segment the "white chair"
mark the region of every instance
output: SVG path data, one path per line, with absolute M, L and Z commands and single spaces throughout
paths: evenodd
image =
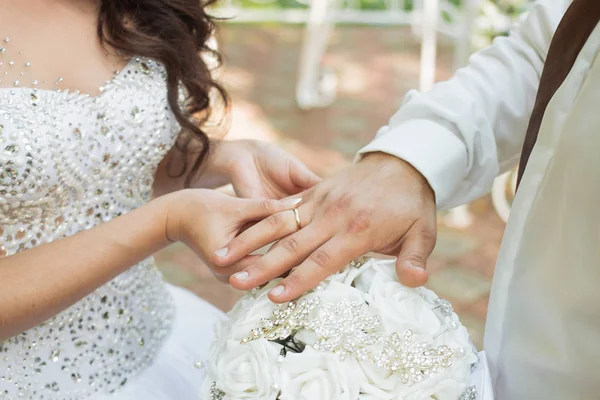
M 311 0 L 310 9 L 307 23 L 305 28 L 303 45 L 302 47 L 296 87 L 296 100 L 298 107 L 302 109 L 323 108 L 332 104 L 336 99 L 337 78 L 335 72 L 322 68 L 322 58 L 326 52 L 331 34 L 335 26 L 334 18 L 342 0 Z
M 358 2 L 342 3 L 343 0 L 311 0 L 301 55 L 296 91 L 297 104 L 301 109 L 322 108 L 331 105 L 335 99 L 336 79 L 334 72 L 323 68 L 322 59 L 326 52 L 331 34 L 339 20 L 361 23 L 360 18 L 367 19 L 372 23 L 393 24 L 395 20 L 399 26 L 407 22 L 407 16 L 398 0 L 386 0 L 387 11 L 373 12 L 357 10 Z M 421 90 L 429 90 L 435 81 L 435 71 L 437 47 L 437 36 L 440 32 L 453 38 L 455 43 L 454 67 L 457 68 L 466 64 L 470 51 L 470 43 L 473 23 L 479 0 L 465 0 L 464 6 L 459 9 L 447 0 L 417 0 L 408 20 L 417 35 L 421 36 L 421 65 L 419 86 Z M 439 16 L 442 10 L 452 19 L 450 23 L 441 20 Z
M 462 8 L 458 8 L 448 0 L 415 0 L 414 9 L 410 12 L 404 11 L 400 0 L 385 0 L 386 11 L 372 11 L 360 10 L 360 0 L 296 0 L 302 4 L 308 4 L 308 10 L 250 10 L 241 8 L 231 0 L 225 0 L 226 4 L 222 5 L 217 15 L 242 22 L 277 21 L 285 23 L 306 23 L 296 83 L 296 100 L 298 107 L 304 110 L 329 107 L 336 99 L 337 78 L 334 72 L 323 67 L 322 61 L 327 49 L 331 35 L 337 23 L 363 23 L 385 25 L 411 25 L 414 33 L 421 40 L 421 56 L 419 86 L 420 91 L 427 91 L 433 86 L 435 79 L 438 34 L 442 34 L 454 39 L 454 53 L 453 68 L 457 69 L 465 65 L 471 52 L 471 39 L 475 19 L 481 0 L 464 0 Z M 514 173 L 507 173 L 496 180 L 492 192 L 492 202 L 499 216 L 506 221 L 510 212 L 511 193 L 514 193 Z M 456 227 L 465 227 L 471 224 L 473 219 L 466 205 L 451 210 L 443 217 L 445 224 Z M 261 4 L 274 2 L 276 0 L 251 0 Z M 439 17 L 442 12 L 450 17 L 450 23 Z

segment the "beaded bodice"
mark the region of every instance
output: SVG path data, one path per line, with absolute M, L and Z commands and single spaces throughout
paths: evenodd
M 93 97 L 73 92 L 30 89 L 24 87 L 0 88 L 0 256 L 6 256 L 92 227 L 138 207 L 149 200 L 154 173 L 159 162 L 174 144 L 179 128 L 167 104 L 164 68 L 151 60 L 133 59 L 103 90 L 100 95 Z M 150 259 L 130 269 L 54 318 L 0 344 L 0 399 L 82 399 L 95 392 L 110 392 L 125 384 L 136 373 L 149 364 L 169 331 L 173 308 L 160 274 Z

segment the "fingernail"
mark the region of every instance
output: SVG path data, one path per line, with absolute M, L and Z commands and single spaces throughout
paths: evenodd
M 282 201 L 282 205 L 286 208 L 290 208 L 295 206 L 301 202 L 302 200 L 302 198 L 297 198 L 299 199 L 287 199 Z
M 283 293 L 285 289 L 283 286 L 280 285 L 270 290 L 270 294 L 274 296 L 279 296 Z
M 221 258 L 226 256 L 227 255 L 229 250 L 228 249 L 227 247 L 220 249 L 214 252 L 216 256 Z
M 234 278 L 238 280 L 243 281 L 247 280 L 249 277 L 249 273 L 245 271 L 242 271 L 235 274 L 234 273 Z

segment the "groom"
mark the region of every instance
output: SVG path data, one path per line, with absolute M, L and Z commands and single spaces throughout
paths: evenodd
M 426 261 L 435 244 L 436 230 L 435 211 L 468 202 L 488 192 L 496 176 L 520 163 L 520 182 L 499 256 L 491 295 L 485 340 L 498 400 L 575 400 L 600 399 L 600 179 L 600 47 L 600 0 L 543 0 L 536 3 L 526 19 L 509 37 L 497 39 L 492 46 L 475 54 L 468 65 L 448 81 L 437 84 L 429 93 L 409 93 L 402 108 L 360 153 L 360 162 L 303 194 L 303 200 L 296 213 L 285 212 L 255 226 L 229 244 L 227 256 L 215 259 L 216 265 L 230 265 L 268 241 L 284 238 L 267 254 L 230 279 L 236 288 L 249 289 L 298 265 L 270 295 L 275 302 L 291 300 L 355 258 L 370 251 L 398 255 L 397 272 L 402 282 L 413 287 L 427 283 Z

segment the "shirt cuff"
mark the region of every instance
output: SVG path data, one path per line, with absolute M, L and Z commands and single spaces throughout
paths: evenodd
M 432 121 L 424 119 L 412 119 L 393 127 L 384 127 L 378 132 L 377 136 L 373 141 L 358 152 L 356 161 L 360 160 L 361 156 L 367 153 L 382 152 L 395 156 L 409 163 L 425 177 L 435 193 L 437 206 L 441 208 L 448 202 L 466 175 L 468 161 L 466 149 L 464 143 L 449 130 L 443 126 Z

